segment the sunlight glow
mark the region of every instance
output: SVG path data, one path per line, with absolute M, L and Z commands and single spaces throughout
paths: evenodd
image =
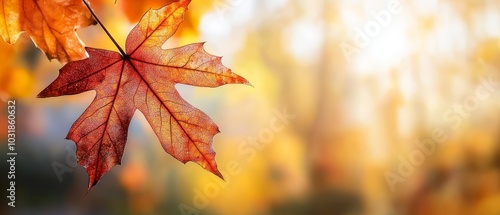
M 283 34 L 284 39 L 283 42 L 283 46 L 287 48 L 290 53 L 298 60 L 304 60 L 307 62 L 312 62 L 318 58 L 324 44 L 324 39 L 323 27 L 322 23 L 314 20 L 301 20 L 294 23 L 285 30 Z

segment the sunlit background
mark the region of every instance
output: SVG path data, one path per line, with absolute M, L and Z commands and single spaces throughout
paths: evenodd
M 25 34 L 13 47 L 0 40 L 0 97 L 4 110 L 8 99 L 17 99 L 17 208 L 7 210 L 5 197 L 1 198 L 1 213 L 24 214 L 181 214 L 234 215 L 370 214 L 377 215 L 450 214 L 499 215 L 500 209 L 500 73 L 500 2 L 493 0 L 391 0 L 322 0 L 310 1 L 288 0 L 193 0 L 182 28 L 163 46 L 167 48 L 203 41 L 208 52 L 222 56 L 224 64 L 249 80 L 253 86 L 231 85 L 213 89 L 187 86 L 176 86 L 185 99 L 209 115 L 219 125 L 221 132 L 213 139 L 217 162 L 226 179 L 221 180 L 192 162 L 184 165 L 165 153 L 143 115 L 137 111 L 132 122 L 122 164 L 112 169 L 88 194 L 85 168 L 75 166 L 74 143 L 64 139 L 72 124 L 92 101 L 94 92 L 56 98 L 37 99 L 35 95 L 56 78 L 61 64 L 48 61 Z M 170 1 L 89 0 L 100 18 L 120 44 L 124 44 L 127 34 L 147 9 L 160 7 Z M 87 46 L 117 50 L 99 26 L 94 26 L 77 30 Z M 1 161 L 2 185 L 6 184 L 6 161 Z M 6 111 L 2 112 L 0 127 L 7 128 Z M 0 153 L 5 156 L 8 144 L 4 141 Z M 6 129 L 0 129 L 1 140 L 6 140 Z

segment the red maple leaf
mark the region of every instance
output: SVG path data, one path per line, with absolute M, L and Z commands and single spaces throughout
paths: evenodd
M 142 112 L 158 137 L 165 151 L 183 163 L 193 161 L 209 171 L 222 178 L 215 161 L 215 153 L 212 148 L 213 136 L 219 132 L 217 125 L 204 113 L 183 100 L 174 86 L 178 83 L 206 87 L 216 87 L 226 84 L 249 84 L 246 80 L 222 65 L 221 58 L 208 54 L 203 48 L 203 42 L 172 49 L 161 49 L 162 44 L 174 34 L 182 20 L 190 0 L 182 0 L 159 9 L 148 11 L 138 24 L 129 34 L 126 41 L 126 53 L 120 47 L 120 53 L 99 49 L 87 48 L 90 58 L 83 60 L 69 63 L 62 68 L 57 79 L 37 96 L 42 98 L 76 94 L 91 90 L 96 90 L 96 98 L 72 126 L 67 137 L 77 144 L 77 159 L 79 164 L 85 167 L 89 176 L 89 190 L 98 182 L 100 178 L 116 164 L 120 164 L 127 138 L 128 127 L 136 109 Z

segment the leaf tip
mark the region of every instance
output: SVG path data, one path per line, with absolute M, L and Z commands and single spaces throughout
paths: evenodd
M 39 93 L 36 97 L 39 98 L 46 98 L 51 97 L 50 93 L 48 88 L 50 87 L 48 87 L 46 88 Z
M 217 173 L 219 174 L 216 174 L 218 177 L 224 181 L 225 181 L 225 179 L 223 175 L 219 172 Z
M 98 183 L 98 180 L 92 179 L 89 178 L 89 183 L 88 187 L 87 192 L 88 194 L 92 188 Z
M 85 195 L 86 195 L 87 197 L 90 192 L 92 188 L 95 184 L 92 185 L 89 181 L 89 185 Z
M 234 82 L 231 83 L 236 84 L 242 84 L 250 86 L 250 87 L 254 87 L 250 82 L 241 76 L 240 76 L 236 74 L 235 73 L 236 77 L 234 81 Z
M 242 83 L 253 88 L 255 88 L 248 80 L 244 79 L 244 80 L 246 82 Z
M 218 177 L 224 181 L 225 181 L 224 177 L 218 169 L 217 168 L 212 171 L 209 172 L 211 172 Z

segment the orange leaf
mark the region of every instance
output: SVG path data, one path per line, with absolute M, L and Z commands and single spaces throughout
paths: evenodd
M 49 97 L 78 94 L 90 90 L 97 91 L 96 97 L 80 118 L 73 125 L 67 137 L 77 143 L 77 155 L 78 163 L 86 168 L 89 176 L 89 189 L 97 183 L 101 177 L 115 165 L 120 164 L 127 138 L 128 127 L 136 108 L 142 112 L 158 137 L 165 151 L 183 163 L 193 161 L 209 171 L 222 178 L 215 161 L 215 153 L 212 148 L 213 136 L 219 132 L 217 125 L 204 113 L 183 100 L 175 88 L 176 83 L 207 87 L 217 87 L 222 85 L 239 83 L 248 84 L 246 80 L 222 65 L 221 58 L 210 55 L 203 48 L 202 43 L 188 45 L 183 47 L 165 50 L 161 48 L 162 44 L 173 35 L 183 19 L 189 0 L 181 0 L 157 10 L 149 10 L 128 36 L 126 43 L 126 54 L 122 56 L 118 53 L 101 49 L 87 48 L 90 58 L 80 61 L 68 63 L 60 71 L 58 78 L 39 94 L 39 97 Z
M 37 46 L 46 54 L 49 59 L 57 59 L 61 62 L 65 62 L 79 60 L 86 58 L 87 54 L 85 50 L 84 45 L 77 36 L 75 30 L 78 28 L 96 24 L 90 13 L 81 0 L 0 0 L 0 33 L 5 41 L 12 44 L 16 42 L 20 34 L 24 31 L 29 35 Z

